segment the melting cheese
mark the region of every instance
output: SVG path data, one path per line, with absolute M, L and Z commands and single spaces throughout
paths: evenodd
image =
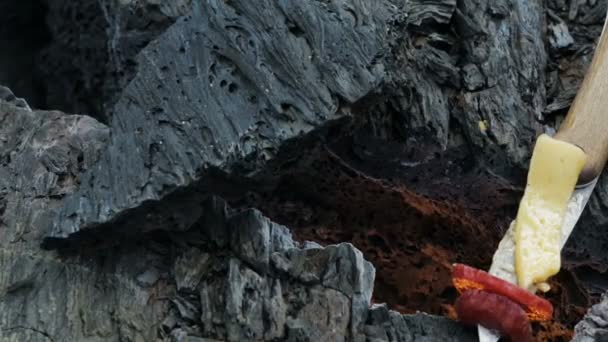
M 579 176 L 587 160 L 586 154 L 579 148 L 566 142 L 551 138 L 547 135 L 541 135 L 537 140 L 530 163 L 527 185 L 517 213 L 515 232 L 515 267 L 519 286 L 529 288 L 535 284 L 544 282 L 550 277 L 558 272 L 561 266 L 560 250 L 561 234 L 561 226 L 566 212 L 567 204 L 575 188 Z

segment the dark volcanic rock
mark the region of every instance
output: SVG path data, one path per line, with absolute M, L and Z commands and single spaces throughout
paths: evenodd
M 421 310 L 449 316 L 456 295 L 450 283 L 449 265 L 456 260 L 485 268 L 516 207 L 524 183 L 525 169 L 535 135 L 558 127 L 580 84 L 601 28 L 608 1 L 448 0 L 206 1 L 47 1 L 48 7 L 32 2 L 0 4 L 0 18 L 9 23 L 0 32 L 5 53 L 0 58 L 0 83 L 15 86 L 15 94 L 0 87 L 0 247 L 0 294 L 0 333 L 14 340 L 163 340 L 186 341 L 223 340 L 444 340 L 473 338 L 458 325 L 432 315 L 402 315 L 379 305 L 368 311 L 375 273 L 378 299 L 389 299 L 391 307 L 410 313 Z M 603 178 L 565 251 L 564 269 L 554 280 L 548 297 L 556 306 L 556 320 L 538 330 L 537 339 L 565 340 L 589 303 L 605 290 L 608 182 Z M 29 111 L 23 97 L 35 108 L 40 104 L 87 113 L 103 121 L 55 112 Z M 295 242 L 286 228 L 272 221 L 294 228 L 294 235 L 330 246 Z M 232 210 L 209 193 L 224 195 L 233 206 L 262 209 Z M 63 258 L 37 247 L 51 229 L 44 247 L 60 249 Z M 377 274 L 356 247 L 378 267 Z M 32 26 L 34 35 L 19 29 Z
M 396 8 L 388 1 L 375 2 L 371 8 L 355 1 L 350 9 L 334 3 L 292 1 L 255 3 L 248 1 L 206 1 L 196 3 L 191 15 L 183 17 L 142 51 L 138 58 L 138 71 L 116 105 L 111 123 L 112 134 L 106 150 L 96 168 L 85 174 L 79 192 L 68 198 L 50 232 L 52 239 L 67 238 L 81 231 L 96 227 L 100 233 L 104 228 L 99 225 L 110 224 L 116 230 L 134 233 L 158 228 L 156 220 L 117 228 L 115 220 L 149 201 L 159 201 L 180 187 L 191 187 L 211 167 L 227 172 L 251 173 L 257 171 L 276 151 L 283 141 L 293 138 L 349 113 L 348 106 L 370 92 L 382 79 L 383 65 L 374 62 L 383 49 L 387 22 Z M 157 206 L 159 216 L 172 217 L 173 203 Z M 177 227 L 188 223 L 176 222 Z
M 198 204 L 205 214 L 187 231 L 148 234 L 101 251 L 83 250 L 80 255 L 61 260 L 54 252 L 39 250 L 38 245 L 51 212 L 69 194 L 74 192 L 81 181 L 80 175 L 95 164 L 108 137 L 109 129 L 92 118 L 55 112 L 30 111 L 0 100 L 0 226 L 2 230 L 0 253 L 0 268 L 5 271 L 0 279 L 0 339 L 12 341 L 188 341 L 299 340 L 364 341 L 372 338 L 376 341 L 394 341 L 393 331 L 412 337 L 427 334 L 427 317 L 402 316 L 394 312 L 370 315 L 369 309 L 375 270 L 351 244 L 342 244 L 322 248 L 308 242 L 303 250 L 286 228 L 270 221 L 256 210 L 232 210 L 223 201 L 214 197 L 207 198 Z M 437 316 L 433 328 L 448 332 L 459 341 L 472 341 L 474 335 L 451 322 Z
M 115 278 L 104 278 L 102 269 L 89 269 L 76 264 L 67 264 L 47 253 L 40 253 L 39 244 L 46 231 L 40 229 L 49 218 L 49 209 L 59 206 L 64 196 L 74 191 L 78 186 L 80 174 L 96 162 L 100 151 L 109 134 L 108 128 L 88 116 L 67 115 L 54 111 L 31 111 L 0 100 L 0 265 L 4 275 L 0 280 L 2 299 L 0 303 L 0 337 L 5 340 L 47 341 L 51 335 L 56 340 L 79 340 L 78 336 L 70 335 L 80 329 L 86 330 L 107 329 L 91 321 L 96 312 L 88 312 L 76 320 L 79 310 L 70 303 L 79 296 L 91 299 L 100 297 L 100 292 L 93 296 L 96 287 L 119 280 Z M 106 298 L 104 303 L 96 300 L 96 307 L 100 309 L 98 319 L 105 320 L 110 314 L 101 314 L 103 305 L 113 306 L 114 300 L 121 300 L 126 306 L 135 299 L 127 290 L 121 298 Z M 66 331 L 67 326 L 72 326 L 73 331 Z M 87 283 L 77 279 L 89 279 Z
M 437 30 L 424 27 L 412 29 L 398 48 L 395 67 L 408 72 L 391 71 L 389 75 L 398 91 L 392 100 L 408 131 L 422 131 L 427 138 L 434 136 L 439 146 L 445 147 L 460 144 L 462 139 L 477 153 L 477 157 L 496 171 L 506 174 L 512 173 L 514 167 L 522 168 L 526 165 L 534 138 L 542 130 L 542 126 L 537 120 L 542 118 L 544 107 L 544 73 L 547 57 L 544 52 L 543 31 L 544 22 L 540 2 L 521 0 L 507 2 L 467 0 L 459 2 L 456 8 L 449 7 L 457 2 L 441 1 L 444 8 L 450 8 L 451 17 L 451 27 Z
M 245 232 L 250 235 L 263 236 L 270 232 L 271 239 L 264 239 L 254 244 L 258 249 L 270 251 L 271 259 L 254 266 L 231 252 L 207 247 L 188 247 L 177 260 L 173 267 L 177 283 L 184 283 L 181 270 L 197 270 L 197 280 L 188 282 L 188 287 L 178 287 L 177 297 L 181 298 L 167 318 L 167 334 L 180 341 L 187 341 L 187 336 L 233 341 L 254 340 L 274 340 L 297 341 L 306 340 L 339 341 L 417 341 L 435 329 L 432 335 L 440 339 L 448 337 L 447 341 L 473 341 L 475 334 L 443 318 L 420 315 L 403 315 L 387 310 L 385 306 L 369 310 L 374 269 L 351 244 L 342 244 L 320 248 L 300 249 L 286 228 L 270 222 L 254 209 L 228 213 L 224 222 L 216 221 L 216 228 L 226 230 L 230 236 Z M 223 216 L 223 202 L 212 197 L 206 203 L 206 212 L 220 210 L 218 217 Z M 261 265 L 265 273 L 256 271 Z M 211 246 L 219 242 L 211 239 Z M 201 302 L 192 304 L 192 298 Z
M 13 103 L 0 100 L 0 210 L 2 229 L 2 244 L 7 245 L 14 243 L 20 244 L 26 241 L 29 248 L 37 248 L 44 230 L 40 230 L 40 225 L 45 225 L 44 221 L 48 221 L 50 217 L 48 209 L 60 206 L 64 197 L 78 189 L 81 174 L 95 164 L 109 135 L 108 127 L 87 116 L 68 115 L 55 111 L 33 111 Z

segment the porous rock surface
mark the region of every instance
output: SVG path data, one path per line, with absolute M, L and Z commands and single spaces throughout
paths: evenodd
M 244 173 L 256 172 L 274 154 L 283 141 L 308 132 L 330 121 L 348 114 L 348 106 L 370 92 L 380 80 L 384 66 L 373 61 L 381 51 L 389 14 L 397 8 L 388 1 L 375 2 L 370 7 L 354 1 L 350 10 L 336 4 L 296 1 L 255 3 L 248 1 L 227 2 L 218 0 L 197 2 L 189 15 L 182 17 L 138 54 L 138 71 L 117 102 L 111 122 L 112 135 L 98 165 L 86 174 L 77 193 L 67 199 L 50 232 L 52 238 L 67 238 L 84 230 L 113 222 L 127 211 L 141 206 L 147 201 L 158 201 L 180 187 L 192 187 L 212 167 L 228 173 L 240 166 Z M 158 216 L 175 217 L 177 226 L 187 226 L 194 217 L 175 216 L 171 203 L 158 206 Z M 158 229 L 156 216 L 149 222 L 123 229 L 127 232 Z M 315 28 L 319 20 L 322 28 Z

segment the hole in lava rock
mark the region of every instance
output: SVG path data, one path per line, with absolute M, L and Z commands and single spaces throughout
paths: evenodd
M 304 36 L 306 32 L 297 24 L 292 21 L 288 20 L 286 20 L 286 26 L 288 27 L 288 31 L 293 35 L 296 37 L 300 37 Z
M 238 88 L 237 84 L 233 83 L 230 83 L 228 87 L 229 94 L 230 93 L 235 93 Z
M 290 104 L 286 103 L 281 103 L 280 106 L 281 106 L 281 110 L 284 112 L 288 111 L 290 110 L 292 106 Z

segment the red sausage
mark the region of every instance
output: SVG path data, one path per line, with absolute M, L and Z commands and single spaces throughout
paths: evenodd
M 475 325 L 479 324 L 489 329 L 496 330 L 500 332 L 503 336 L 509 336 L 513 342 L 527 342 L 531 341 L 531 326 L 525 311 L 516 303 L 500 295 L 479 290 L 467 290 L 457 300 L 455 305 L 459 320 L 466 325 Z
M 526 290 L 483 271 L 463 264 L 455 264 L 453 268 L 453 283 L 459 292 L 475 289 L 483 290 L 503 296 L 520 305 L 524 308 L 529 318 L 534 321 L 542 321 L 551 320 L 553 313 L 553 306 L 549 301 L 534 294 Z

